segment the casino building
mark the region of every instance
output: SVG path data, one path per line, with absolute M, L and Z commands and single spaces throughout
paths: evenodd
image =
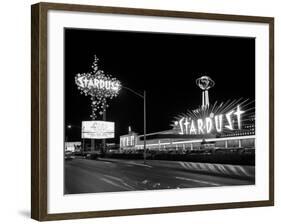
M 196 84 L 202 89 L 202 105 L 197 109 L 188 111 L 186 115 L 181 115 L 175 118 L 173 127 L 169 130 L 146 134 L 146 149 L 149 151 L 164 151 L 175 152 L 200 151 L 218 149 L 226 150 L 237 149 L 255 149 L 255 110 L 254 103 L 248 100 L 238 99 L 240 100 L 229 101 L 224 104 L 220 104 L 216 103 L 212 105 L 209 102 L 209 95 L 208 91 L 216 83 L 207 76 L 203 76 L 196 80 Z M 123 152 L 131 152 L 142 151 L 144 147 L 144 136 L 136 133 L 129 128 L 129 133 L 125 135 L 120 136 L 120 150 Z

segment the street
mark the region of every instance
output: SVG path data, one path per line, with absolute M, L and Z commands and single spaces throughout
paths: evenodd
M 166 189 L 186 188 L 205 187 L 213 187 L 237 185 L 247 185 L 254 184 L 255 180 L 251 179 L 239 178 L 197 172 L 193 172 L 185 169 L 186 167 L 185 163 L 174 161 L 164 161 L 148 160 L 145 165 L 142 160 L 127 160 L 109 159 L 89 160 L 81 158 L 75 158 L 74 160 L 65 160 L 65 194 L 90 193 L 141 190 Z

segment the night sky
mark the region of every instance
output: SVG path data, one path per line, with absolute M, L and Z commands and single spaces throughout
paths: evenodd
M 241 97 L 255 99 L 255 39 L 247 38 L 189 35 L 158 33 L 146 33 L 138 32 L 73 29 L 67 28 L 65 32 L 65 125 L 81 126 L 81 120 L 90 120 L 91 108 L 90 96 L 81 95 L 76 86 L 74 78 L 77 73 L 90 72 L 93 59 L 95 54 L 99 59 L 99 68 L 117 78 L 124 85 L 140 93 L 145 89 L 147 94 L 147 133 L 171 129 L 170 123 L 177 114 L 184 113 L 188 109 L 196 109 L 201 103 L 201 89 L 195 85 L 195 80 L 203 75 L 208 75 L 217 83 L 209 92 L 211 105 L 216 101 L 220 102 Z M 118 144 L 120 135 L 127 134 L 129 126 L 139 134 L 143 133 L 143 100 L 126 89 L 122 89 L 117 97 L 109 101 L 109 107 L 107 111 L 107 120 L 115 122 L 115 140 Z M 80 129 L 65 130 L 69 141 L 80 140 Z

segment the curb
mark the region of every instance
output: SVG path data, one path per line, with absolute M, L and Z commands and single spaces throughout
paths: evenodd
M 237 165 L 224 164 L 202 163 L 191 162 L 177 161 L 152 160 L 151 160 L 147 160 L 147 165 L 158 167 L 174 168 L 183 169 L 187 171 L 194 172 L 206 173 L 216 175 L 231 177 L 245 179 L 243 178 L 250 179 L 255 179 L 255 166 Z M 122 160 L 107 158 L 101 158 L 103 159 L 98 159 L 100 160 L 114 162 L 129 162 L 126 159 Z M 130 160 L 129 164 L 130 163 L 133 162 L 137 164 L 142 162 L 139 160 Z

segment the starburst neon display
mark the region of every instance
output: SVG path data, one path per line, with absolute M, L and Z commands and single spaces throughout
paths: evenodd
M 92 71 L 85 73 L 80 73 L 75 76 L 75 82 L 78 88 L 83 95 L 91 97 L 91 102 L 92 112 L 90 116 L 94 121 L 98 116 L 98 115 L 102 115 L 108 106 L 107 100 L 112 99 L 118 95 L 120 88 L 121 90 L 121 85 L 120 81 L 113 77 L 109 74 L 107 74 L 102 70 L 98 68 L 98 63 L 99 59 L 95 54 L 93 63 L 91 67 Z
M 176 129 L 180 135 L 198 135 L 215 134 L 230 133 L 236 130 L 242 130 L 245 125 L 250 122 L 251 117 L 253 117 L 255 111 L 254 102 L 255 101 L 245 100 L 241 99 L 230 101 L 230 100 L 225 103 L 219 104 L 216 102 L 208 107 L 201 108 L 193 110 L 188 110 L 187 112 L 176 117 L 172 125 Z

